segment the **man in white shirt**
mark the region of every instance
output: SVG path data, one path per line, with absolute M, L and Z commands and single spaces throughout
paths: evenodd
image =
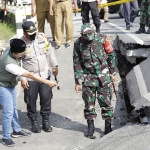
M 104 11 L 104 21 L 105 23 L 110 22 L 108 20 L 109 14 L 109 10 L 108 6 L 104 6 L 106 7 L 103 7 Z M 107 0 L 100 0 L 100 2 L 98 3 L 102 4 L 106 4 L 107 2 Z M 101 9 L 100 7 L 99 9 L 99 13 L 100 13 Z
M 15 137 L 16 138 L 22 136 L 28 136 L 32 133 L 28 133 L 22 130 L 19 121 L 17 107 L 16 90 L 15 86 L 17 85 L 19 80 L 19 76 L 21 76 L 29 78 L 48 85 L 48 86 L 53 87 L 57 85 L 55 82 L 44 79 L 24 69 L 20 66 L 20 61 L 22 57 L 23 57 L 25 53 L 26 45 L 24 41 L 19 39 L 12 39 L 10 42 L 10 48 L 6 49 L 0 59 L 0 106 L 1 104 L 3 110 L 2 115 L 2 144 L 3 144 L 9 147 L 15 146 L 15 144 L 12 140 L 11 137 Z

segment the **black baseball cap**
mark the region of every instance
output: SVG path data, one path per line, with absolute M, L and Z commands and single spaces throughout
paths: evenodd
M 37 30 L 34 23 L 31 21 L 27 21 L 23 23 L 22 26 L 23 29 L 26 33 L 27 31 L 29 35 L 32 35 L 37 32 Z

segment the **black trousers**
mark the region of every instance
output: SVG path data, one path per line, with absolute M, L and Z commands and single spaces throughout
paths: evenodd
M 92 1 L 94 2 L 82 2 L 82 6 L 81 13 L 83 25 L 85 23 L 90 23 L 89 12 L 90 10 L 91 12 L 91 13 L 94 25 L 97 27 L 100 27 L 101 23 L 100 22 L 100 18 L 97 5 L 97 1 Z
M 40 97 L 40 107 L 41 105 L 40 112 L 41 116 L 45 116 L 50 115 L 51 111 L 51 100 L 53 95 L 52 94 L 52 88 L 45 84 L 34 81 L 28 81 L 29 87 L 29 89 L 24 90 L 24 100 L 27 105 L 27 115 L 29 118 L 34 117 L 38 116 L 37 115 L 36 108 L 36 102 L 38 97 L 38 93 Z

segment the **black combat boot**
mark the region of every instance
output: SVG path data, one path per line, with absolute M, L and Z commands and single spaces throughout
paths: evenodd
M 138 34 L 145 33 L 145 24 L 140 24 L 140 26 L 139 30 L 134 33 Z
M 52 131 L 52 127 L 50 125 L 49 116 L 43 116 L 42 119 L 42 129 L 46 132 L 51 132 Z
M 32 129 L 31 129 L 33 133 L 40 133 L 41 131 L 41 129 L 38 124 L 36 117 L 31 117 L 30 119 L 31 121 Z
M 106 121 L 105 119 L 105 129 L 104 134 L 107 134 L 111 132 L 112 131 L 111 124 L 111 119 L 107 119 Z
M 85 137 L 87 137 L 91 139 L 95 139 L 97 137 L 93 136 L 95 128 L 94 125 L 94 120 L 87 120 L 88 128 L 88 130 L 86 134 L 85 132 Z
M 100 33 L 100 27 L 96 27 L 96 33 Z
M 146 33 L 146 34 L 150 34 L 150 25 Z

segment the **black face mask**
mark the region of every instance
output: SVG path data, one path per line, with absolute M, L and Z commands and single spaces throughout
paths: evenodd
M 29 37 L 31 41 L 34 40 L 35 40 L 36 33 L 32 34 L 34 35 L 29 35 Z

